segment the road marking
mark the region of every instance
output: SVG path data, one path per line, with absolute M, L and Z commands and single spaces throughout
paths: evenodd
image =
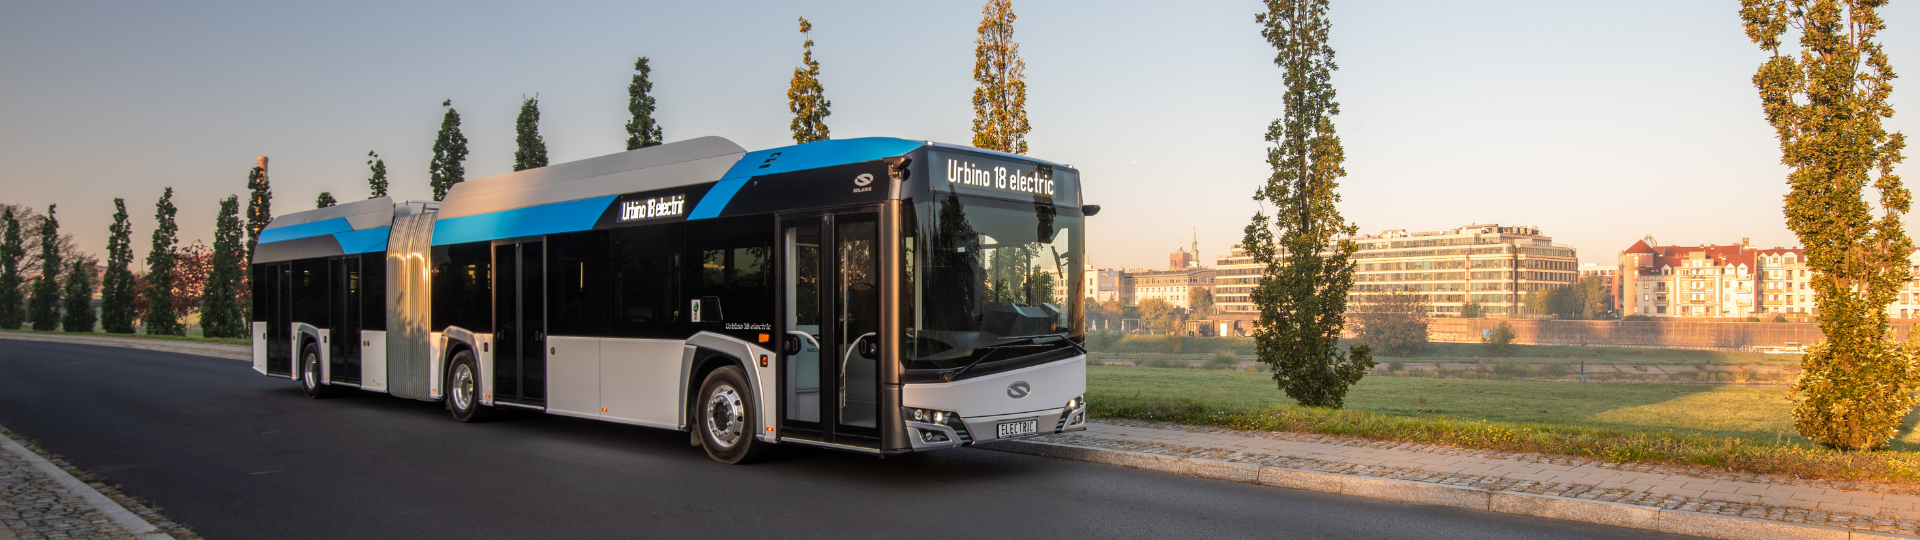
M 117 525 L 140 540 L 175 540 L 171 536 L 93 488 L 9 437 L 0 437 L 0 445 L 27 461 L 70 492 L 79 495 Z
M 283 471 L 280 470 L 274 470 L 270 471 L 266 471 L 250 473 L 250 475 L 260 475 L 278 473 Z

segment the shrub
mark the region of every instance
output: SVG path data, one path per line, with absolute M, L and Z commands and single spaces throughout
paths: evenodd
M 1507 377 L 1524 376 L 1530 375 L 1533 372 L 1527 364 L 1514 362 L 1516 363 L 1503 363 L 1495 364 L 1493 368 L 1493 373 Z
M 1223 351 L 1211 356 L 1203 362 L 1202 368 L 1211 370 L 1216 369 L 1230 369 L 1234 367 L 1239 363 L 1231 351 Z
M 1428 323 L 1426 319 L 1430 307 L 1424 296 L 1404 291 L 1395 290 L 1382 294 L 1366 295 L 1367 301 L 1355 304 L 1347 320 L 1354 324 L 1355 342 L 1369 346 L 1378 355 L 1396 357 L 1412 356 L 1425 349 L 1428 343 Z
M 1388 362 L 1388 370 L 1391 372 L 1396 372 L 1403 371 L 1404 365 L 1402 361 L 1398 360 L 1393 360 Z
M 1543 365 L 1541 374 L 1552 377 L 1563 377 L 1568 375 L 1572 372 L 1566 364 L 1556 362 Z
M 1482 338 L 1482 342 L 1487 352 L 1491 356 L 1505 357 L 1511 355 L 1513 348 L 1513 340 L 1517 337 L 1509 322 L 1502 321 L 1489 335 Z
M 1621 319 L 1623 321 L 1650 321 L 1653 319 L 1649 316 L 1645 315 L 1636 314 L 1626 316 Z
M 1772 322 L 1779 323 L 1784 323 L 1789 322 L 1787 318 L 1782 314 L 1777 314 L 1773 317 Z
M 1761 322 L 1761 319 L 1756 316 L 1749 315 L 1745 319 L 1746 322 Z

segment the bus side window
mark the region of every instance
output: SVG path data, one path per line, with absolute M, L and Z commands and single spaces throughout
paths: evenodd
M 687 337 L 681 315 L 683 308 L 681 257 L 685 234 L 685 223 L 666 223 L 661 224 L 611 229 L 609 233 L 612 276 L 612 294 L 611 333 L 614 337 L 683 339 Z
M 487 241 L 434 247 L 433 305 L 431 326 L 436 332 L 455 325 L 475 332 L 492 332 L 492 275 L 491 271 L 492 249 Z
M 608 257 L 609 235 L 604 229 L 548 235 L 549 307 L 549 333 L 562 336 L 605 337 L 609 335 L 611 292 Z
M 697 239 L 690 248 L 690 255 L 699 266 L 699 274 L 692 276 L 697 295 L 720 297 L 727 323 L 768 324 L 774 321 L 773 270 L 773 224 L 769 215 L 702 220 L 693 225 L 688 238 Z

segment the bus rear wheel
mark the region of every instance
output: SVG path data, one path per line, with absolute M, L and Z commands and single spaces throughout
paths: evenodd
M 697 396 L 694 429 L 698 433 L 701 444 L 711 458 L 722 463 L 734 464 L 751 462 L 763 456 L 771 444 L 757 440 L 758 422 L 755 401 L 742 370 L 736 366 L 727 366 L 715 370 L 707 376 Z
M 480 386 L 477 365 L 470 350 L 463 350 L 456 354 L 450 365 L 447 383 L 447 406 L 455 419 L 465 423 L 484 422 L 492 416 L 495 408 L 481 404 L 478 392 Z
M 331 388 L 320 381 L 321 373 L 320 357 L 318 346 L 309 343 L 303 348 L 299 381 L 304 394 L 311 399 L 318 399 L 328 397 L 331 393 Z

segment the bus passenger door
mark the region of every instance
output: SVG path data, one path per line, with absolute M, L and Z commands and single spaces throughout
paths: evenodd
M 828 304 L 831 311 L 829 346 L 833 365 L 830 370 L 836 382 L 837 400 L 833 403 L 836 441 L 845 444 L 877 444 L 879 436 L 880 280 L 878 215 L 873 213 L 850 213 L 830 216 L 832 249 L 829 255 L 832 301 Z M 844 440 L 850 437 L 863 442 Z
M 783 415 L 782 426 L 789 434 L 800 435 L 804 432 L 822 432 L 821 417 L 822 411 L 821 384 L 823 369 L 821 362 L 822 317 L 821 304 L 823 294 L 820 277 L 822 272 L 820 217 L 783 221 L 781 259 L 784 336 L 781 348 Z
M 360 334 L 361 320 L 361 280 L 360 259 L 357 255 L 330 260 L 333 267 L 330 273 L 332 305 L 328 325 L 330 355 L 329 382 L 344 384 L 358 384 L 360 380 L 360 362 L 362 347 Z
M 546 395 L 545 367 L 547 354 L 545 301 L 544 242 L 536 240 L 494 245 L 494 336 L 493 369 L 495 402 L 544 407 Z
M 266 312 L 263 317 L 267 328 L 267 372 L 271 375 L 290 376 L 292 363 L 291 303 L 289 292 L 291 286 L 290 263 L 280 262 L 266 265 L 264 282 L 258 290 L 264 295 L 262 304 Z
M 876 447 L 879 442 L 878 410 L 879 381 L 878 356 L 879 304 L 878 215 L 870 212 L 783 219 L 781 224 L 783 317 L 782 367 L 783 437 L 819 441 L 852 446 Z

